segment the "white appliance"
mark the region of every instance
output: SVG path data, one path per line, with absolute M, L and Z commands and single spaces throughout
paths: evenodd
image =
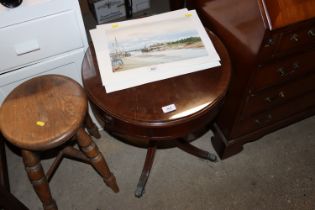
M 12 89 L 24 81 L 36 76 L 44 74 L 61 74 L 72 78 L 81 83 L 81 66 L 84 54 L 88 46 L 87 39 L 80 8 L 78 0 L 23 0 L 22 4 L 18 7 L 10 9 L 0 5 L 0 105 Z

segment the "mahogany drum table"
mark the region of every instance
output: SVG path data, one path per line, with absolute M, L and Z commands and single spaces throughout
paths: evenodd
M 107 94 L 105 89 L 102 84 L 96 59 L 93 47 L 87 50 L 82 67 L 82 71 L 83 83 L 91 103 L 92 108 L 96 116 L 103 124 L 106 131 L 130 144 L 147 148 L 147 153 L 142 173 L 139 180 L 135 194 L 137 197 L 141 197 L 152 166 L 156 148 L 163 147 L 166 145 L 176 146 L 185 151 L 196 156 L 214 161 L 216 160 L 216 156 L 193 146 L 189 142 L 187 137 L 193 134 L 200 134 L 211 122 L 216 115 L 219 109 L 227 90 L 231 74 L 231 65 L 229 56 L 222 42 L 213 34 L 209 31 L 209 35 L 213 42 L 221 58 L 221 66 L 214 68 L 147 84 Z M 172 104 L 176 105 L 176 110 L 168 113 L 163 113 L 162 107 Z

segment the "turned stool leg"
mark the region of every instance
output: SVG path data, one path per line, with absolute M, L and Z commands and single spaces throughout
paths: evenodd
M 77 133 L 77 137 L 79 145 L 82 150 L 90 160 L 91 163 L 98 172 L 99 172 L 107 186 L 109 186 L 114 192 L 118 192 L 119 190 L 116 180 L 114 176 L 110 171 L 106 162 L 103 156 L 99 151 L 98 148 L 91 138 L 84 130 L 84 129 L 80 128 Z
M 44 209 L 45 210 L 57 210 L 57 207 L 55 202 L 52 197 L 47 180 L 47 179 L 44 173 L 40 160 L 37 155 L 30 151 L 24 150 L 22 150 L 22 154 L 25 167 L 25 169 L 32 184 L 37 194 L 43 205 Z

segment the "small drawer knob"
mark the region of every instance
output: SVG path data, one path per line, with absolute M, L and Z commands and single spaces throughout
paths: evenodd
M 280 91 L 277 95 L 273 96 L 269 96 L 265 98 L 265 102 L 266 101 L 269 103 L 273 103 L 280 100 L 280 99 L 284 99 L 285 97 L 285 95 L 283 91 Z
M 285 98 L 285 95 L 283 91 L 280 91 L 278 95 L 279 95 L 280 98 Z
M 299 35 L 295 33 L 291 36 L 290 40 L 293 41 L 298 42 L 299 40 Z
M 315 29 L 313 28 L 309 30 L 308 33 L 309 37 L 315 37 Z
M 294 62 L 292 65 L 293 69 L 297 70 L 298 69 L 300 68 L 300 64 L 298 62 Z
M 269 47 L 273 45 L 273 39 L 272 38 L 268 38 L 265 43 L 264 47 Z
M 284 68 L 282 67 L 281 67 L 277 69 L 277 72 L 281 75 L 279 76 L 283 76 L 282 77 L 287 75 L 287 74 Z
M 105 120 L 104 118 L 105 124 L 110 125 L 112 125 L 113 121 L 113 118 L 111 116 L 107 115 L 105 115 Z
M 280 75 L 280 76 L 284 78 L 285 77 L 287 77 L 293 75 L 300 67 L 298 63 L 293 63 L 292 66 L 292 68 L 287 68 L 281 67 L 277 69 L 277 71 Z

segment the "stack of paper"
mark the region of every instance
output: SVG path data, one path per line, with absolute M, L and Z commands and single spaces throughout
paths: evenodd
M 94 29 L 90 31 L 96 54 L 102 81 L 107 93 L 132 87 L 185 74 L 218 66 L 220 66 L 220 59 L 199 18 L 195 10 L 189 11 L 185 9 L 175 11 L 144 18 L 114 23 L 99 25 Z

